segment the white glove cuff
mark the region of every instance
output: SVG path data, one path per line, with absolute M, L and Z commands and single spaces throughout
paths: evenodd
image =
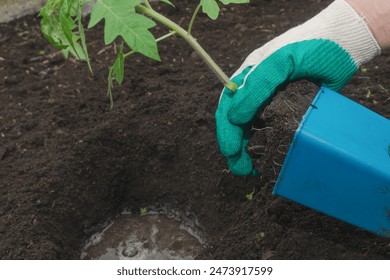
M 358 67 L 381 53 L 381 49 L 363 18 L 344 0 L 336 0 L 325 9 L 315 16 L 303 24 L 289 30 L 285 33 L 277 37 L 260 48 L 252 52 L 233 76 L 237 75 L 243 71 L 246 67 L 258 64 L 277 50 L 289 44 L 301 41 L 315 39 L 328 39 L 338 44 L 349 53 Z

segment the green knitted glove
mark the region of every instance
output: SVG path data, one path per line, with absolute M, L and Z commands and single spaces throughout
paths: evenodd
M 222 93 L 216 114 L 217 136 L 219 147 L 223 155 L 227 157 L 229 169 L 236 175 L 256 175 L 251 159 L 246 150 L 251 133 L 251 122 L 258 111 L 262 109 L 270 102 L 278 87 L 301 78 L 306 78 L 320 85 L 324 85 L 335 90 L 340 90 L 353 76 L 361 64 L 380 54 L 380 48 L 362 18 L 343 0 L 337 0 L 315 17 L 304 24 L 288 31 L 252 53 L 233 76 L 232 81 L 238 84 L 238 90 L 234 93 L 225 88 Z

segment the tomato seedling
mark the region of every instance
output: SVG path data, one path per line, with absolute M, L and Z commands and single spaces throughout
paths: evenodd
M 113 64 L 108 70 L 108 94 L 112 105 L 112 94 L 113 80 L 122 85 L 124 77 L 124 65 L 126 58 L 135 53 L 140 53 L 159 62 L 160 58 L 158 51 L 157 43 L 174 35 L 182 37 L 210 67 L 221 80 L 227 88 L 235 92 L 236 86 L 227 76 L 191 34 L 193 25 L 200 9 L 212 19 L 216 20 L 220 12 L 219 2 L 225 5 L 232 4 L 249 3 L 249 0 L 200 0 L 192 16 L 187 29 L 185 29 L 155 10 L 148 0 L 96 0 L 92 7 L 88 28 L 92 28 L 101 21 L 105 20 L 104 33 L 104 41 L 106 45 L 112 44 L 119 35 L 123 40 Z M 86 41 L 85 32 L 82 21 L 83 5 L 91 0 L 49 0 L 40 12 L 42 33 L 54 46 L 63 50 L 66 57 L 70 54 L 79 59 L 87 62 L 90 70 L 92 72 Z M 166 35 L 156 38 L 149 30 L 155 26 L 157 22 L 165 25 L 169 31 Z M 175 7 L 170 0 L 158 0 L 170 5 Z M 125 47 L 130 48 L 129 52 L 124 52 Z

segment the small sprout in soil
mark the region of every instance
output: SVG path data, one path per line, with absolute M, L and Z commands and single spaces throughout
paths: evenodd
M 253 198 L 253 194 L 254 196 L 255 189 L 253 189 L 253 191 L 245 196 L 248 201 L 251 201 Z
M 175 35 L 182 37 L 195 51 L 222 81 L 225 86 L 234 92 L 237 87 L 227 76 L 191 34 L 195 20 L 200 10 L 213 20 L 218 18 L 220 11 L 219 5 L 249 3 L 250 0 L 200 0 L 194 11 L 186 29 L 166 17 L 152 7 L 148 0 L 96 0 L 92 7 L 88 28 L 94 27 L 101 21 L 105 20 L 104 41 L 106 45 L 115 44 L 116 37 L 121 37 L 120 46 L 113 64 L 108 70 L 108 87 L 107 94 L 110 99 L 111 108 L 113 104 L 112 91 L 114 80 L 118 85 L 123 84 L 126 59 L 134 53 L 140 53 L 154 60 L 160 61 L 157 43 Z M 78 59 L 86 61 L 92 73 L 92 69 L 87 46 L 82 14 L 83 5 L 90 0 L 49 0 L 40 12 L 41 22 L 41 29 L 46 39 L 56 47 L 63 50 L 66 57 L 72 55 Z M 156 26 L 157 21 L 168 29 L 168 33 L 156 39 L 149 30 Z M 170 0 L 161 0 L 159 1 L 174 7 Z
M 265 232 L 260 231 L 260 232 L 256 234 L 256 239 L 259 241 L 265 237 Z
M 140 215 L 143 216 L 147 214 L 148 210 L 148 208 L 146 207 L 142 207 L 144 208 L 140 208 Z
M 363 73 L 367 73 L 368 71 L 369 70 L 365 67 L 361 67 L 360 71 Z
M 374 96 L 373 95 L 372 92 L 368 89 L 367 88 L 366 98 L 370 98 Z

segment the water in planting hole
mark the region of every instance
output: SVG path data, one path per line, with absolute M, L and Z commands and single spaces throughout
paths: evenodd
M 198 223 L 196 217 L 191 213 L 185 213 L 178 211 L 173 211 L 159 210 L 157 211 L 149 211 L 143 215 L 124 212 L 100 232 L 93 235 L 87 242 L 81 256 L 82 259 L 94 259 L 109 260 L 130 259 L 137 260 L 158 259 L 162 260 L 177 259 L 194 259 L 200 252 L 204 243 L 204 232 L 202 228 Z

